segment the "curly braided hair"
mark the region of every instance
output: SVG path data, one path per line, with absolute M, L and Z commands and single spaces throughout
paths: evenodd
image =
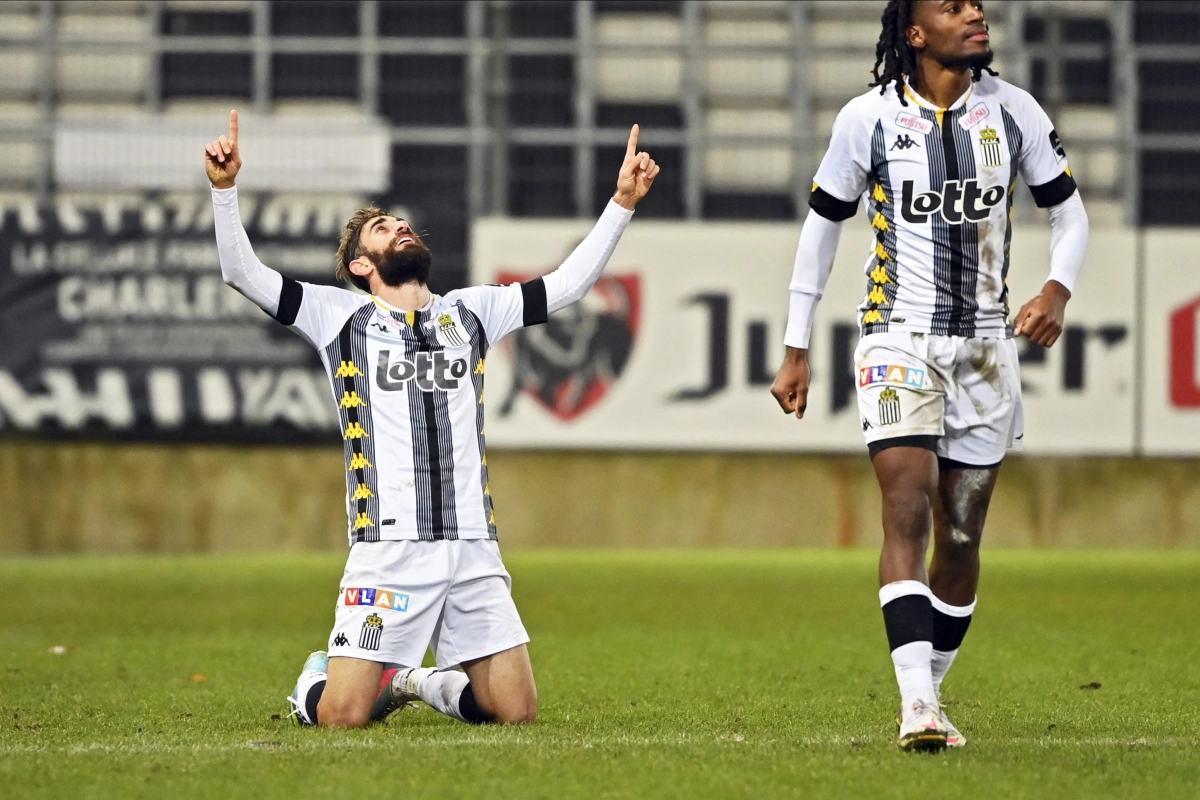
M 917 53 L 907 40 L 907 30 L 912 24 L 913 14 L 916 0 L 889 0 L 881 16 L 882 30 L 876 46 L 876 60 L 872 73 L 875 79 L 869 86 L 881 88 L 880 94 L 885 93 L 888 85 L 893 83 L 901 103 L 907 105 L 903 87 L 905 76 L 914 74 L 916 70 Z M 987 67 L 972 67 L 972 81 L 979 81 L 984 70 L 995 77 L 998 73 Z

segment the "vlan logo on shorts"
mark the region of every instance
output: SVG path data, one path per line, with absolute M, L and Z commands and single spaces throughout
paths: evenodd
M 343 606 L 369 606 L 403 612 L 408 612 L 410 596 L 404 593 L 372 588 L 346 587 L 343 594 Z
M 925 370 L 901 365 L 876 365 L 860 368 L 859 373 L 859 387 L 865 387 L 880 383 L 901 385 L 917 389 L 923 389 L 925 380 Z

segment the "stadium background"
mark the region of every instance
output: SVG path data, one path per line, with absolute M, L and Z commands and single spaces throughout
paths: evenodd
M 0 553 L 342 549 L 345 481 L 328 392 L 303 345 L 219 284 L 199 149 L 223 130 L 229 107 L 243 112 L 243 211 L 263 260 L 303 279 L 329 281 L 338 227 L 356 205 L 374 200 L 412 217 L 435 250 L 434 290 L 548 269 L 583 234 L 609 194 L 629 124 L 637 121 L 663 173 L 586 309 L 555 330 L 584 354 L 555 369 L 552 342 L 525 336 L 490 362 L 489 461 L 504 546 L 873 546 L 878 540 L 878 496 L 842 378 L 865 233 L 847 230 L 815 343 L 817 408 L 803 425 L 774 416 L 766 389 L 779 358 L 792 252 L 812 176 L 838 108 L 867 85 L 881 2 L 172 2 L 3 2 L 0 11 Z M 1032 91 L 1056 122 L 1092 219 L 1093 245 L 1063 341 L 1048 354 L 1025 348 L 1030 451 L 1007 462 L 988 525 L 991 545 L 1180 547 L 1200 545 L 1200 230 L 1186 229 L 1200 220 L 1200 101 L 1190 80 L 1200 59 L 1200 2 L 990 2 L 1000 75 Z M 1046 219 L 1018 189 L 1014 295 L 1023 301 L 1045 274 Z

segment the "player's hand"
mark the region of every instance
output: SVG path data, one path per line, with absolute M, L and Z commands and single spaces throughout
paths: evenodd
M 208 179 L 216 189 L 227 189 L 234 186 L 234 180 L 242 165 L 238 147 L 238 116 L 236 110 L 230 110 L 229 131 L 227 135 L 223 135 L 206 146 L 206 158 L 205 165 Z
M 785 359 L 778 371 L 770 391 L 786 414 L 795 414 L 797 419 L 802 419 L 807 406 L 807 397 L 810 379 L 810 369 L 807 360 L 807 350 L 787 347 Z
M 621 167 L 613 200 L 619 205 L 632 211 L 640 201 L 648 192 L 660 169 L 646 151 L 637 152 L 637 143 L 640 127 L 635 124 L 631 129 L 624 161 Z
M 1044 347 L 1051 347 L 1063 332 L 1066 304 L 1072 295 L 1064 285 L 1052 280 L 1046 283 L 1040 293 L 1021 308 L 1015 320 L 1014 336 L 1025 335 L 1034 343 Z

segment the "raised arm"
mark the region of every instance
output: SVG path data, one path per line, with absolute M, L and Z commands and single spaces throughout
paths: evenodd
M 625 157 L 619 173 L 616 190 L 594 228 L 558 268 L 544 277 L 548 312 L 554 312 L 581 299 L 602 273 L 638 203 L 648 192 L 660 169 L 647 152 L 637 152 L 639 126 L 634 125 L 629 136 Z
M 256 257 L 240 217 L 235 179 L 242 165 L 238 147 L 238 119 L 236 111 L 230 111 L 230 132 L 206 146 L 206 171 L 212 186 L 215 230 L 223 281 L 252 301 L 280 323 L 286 325 L 315 347 L 323 347 L 338 333 L 347 317 L 366 301 L 365 297 L 335 287 L 301 283 L 266 266 Z
M 257 259 L 240 218 L 235 179 L 242 165 L 238 144 L 238 119 L 236 111 L 231 111 L 228 132 L 206 146 L 206 171 L 212 187 L 215 229 L 222 275 L 225 282 L 247 297 L 273 317 L 277 317 L 283 284 L 283 276 Z

